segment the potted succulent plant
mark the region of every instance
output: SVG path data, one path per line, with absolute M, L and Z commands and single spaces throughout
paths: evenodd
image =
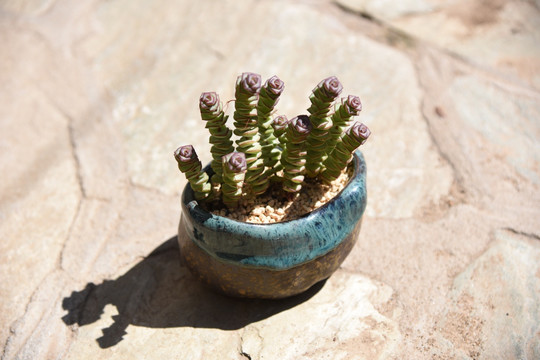
M 189 182 L 182 195 L 182 211 L 178 238 L 182 259 L 196 277 L 218 290 L 233 296 L 264 298 L 280 298 L 298 294 L 331 275 L 339 266 L 351 250 L 356 240 L 366 204 L 365 167 L 364 157 L 356 150 L 371 134 L 366 125 L 351 120 L 362 110 L 360 98 L 352 95 L 337 101 L 343 87 L 335 76 L 322 80 L 312 91 L 307 115 L 299 115 L 290 120 L 283 115 L 275 116 L 275 107 L 284 89 L 284 83 L 275 75 L 262 84 L 260 74 L 244 73 L 237 78 L 235 91 L 234 130 L 228 128 L 226 115 L 218 95 L 213 92 L 204 92 L 199 99 L 200 114 L 210 133 L 212 162 L 204 169 L 193 147 L 189 145 L 180 146 L 174 153 L 179 168 L 186 176 Z

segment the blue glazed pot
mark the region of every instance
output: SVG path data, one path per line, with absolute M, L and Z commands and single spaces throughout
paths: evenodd
M 182 215 L 180 220 L 178 240 L 183 261 L 195 276 L 215 289 L 233 296 L 257 298 L 281 298 L 298 294 L 308 289 L 316 283 L 329 277 L 340 265 L 353 248 L 360 230 L 361 221 L 366 205 L 366 170 L 365 161 L 361 153 L 356 151 L 353 162 L 354 170 L 353 175 L 346 187 L 333 199 L 321 207 L 297 219 L 271 224 L 255 224 L 237 221 L 210 213 L 199 206 L 189 185 L 186 186 L 182 195 Z

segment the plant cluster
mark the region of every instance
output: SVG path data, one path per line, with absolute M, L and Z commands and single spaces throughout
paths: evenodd
M 310 115 L 300 115 L 290 120 L 284 115 L 274 116 L 275 108 L 284 89 L 284 83 L 275 75 L 262 84 L 261 75 L 245 72 L 237 78 L 235 91 L 234 130 L 229 129 L 226 124 L 228 118 L 218 95 L 214 92 L 203 92 L 198 100 L 201 117 L 210 133 L 212 161 L 210 165 L 213 171 L 211 178 L 205 171 L 192 145 L 181 146 L 174 153 L 179 168 L 187 177 L 197 200 L 211 201 L 220 199 L 229 208 L 235 208 L 242 197 L 252 197 L 265 193 L 272 183 L 280 183 L 284 192 L 295 193 L 301 190 L 305 177 L 317 178 L 327 184 L 336 179 L 352 160 L 354 151 L 371 135 L 366 125 L 351 120 L 362 110 L 361 100 L 356 96 L 351 95 L 337 100 L 343 88 L 339 80 L 334 76 L 322 80 L 313 90 L 309 98 L 311 105 L 307 110 Z M 234 133 L 236 140 L 231 139 Z

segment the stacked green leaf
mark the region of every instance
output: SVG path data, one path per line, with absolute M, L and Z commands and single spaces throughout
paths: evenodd
M 278 141 L 274 134 L 274 130 L 272 126 L 273 120 L 271 115 L 275 107 L 284 88 L 284 83 L 276 76 L 269 78 L 261 89 L 259 95 L 259 99 L 257 107 L 259 132 L 261 136 L 262 154 L 265 166 L 272 167 L 277 163 L 279 156 L 279 152 L 275 146 Z
M 323 182 L 329 183 L 338 178 L 347 165 L 352 160 L 354 151 L 367 140 L 371 133 L 367 126 L 356 121 L 341 138 L 341 140 L 327 158 L 324 163 L 325 170 L 321 173 L 320 177 Z
M 281 149 L 283 149 L 286 143 L 286 139 L 285 135 L 287 127 L 288 127 L 289 121 L 285 115 L 280 115 L 276 117 L 275 117 L 272 122 L 272 126 L 274 130 L 274 135 L 276 139 L 275 144 L 277 146 L 281 147 Z
M 261 85 L 261 79 L 260 75 L 252 73 L 244 73 L 237 78 L 235 94 L 234 130 L 234 134 L 239 137 L 236 141 L 237 147 L 237 151 L 244 153 L 246 157 L 247 169 L 245 180 L 250 187 L 252 193 L 258 192 L 264 185 L 257 181 L 264 170 L 264 164 L 261 155 L 262 148 L 260 142 L 260 138 L 258 124 L 257 106 L 259 97 L 259 92 Z
M 334 113 L 331 118 L 333 125 L 330 131 L 327 143 L 326 144 L 326 153 L 330 154 L 333 149 L 336 145 L 344 131 L 350 124 L 352 118 L 360 113 L 362 109 L 362 104 L 359 97 L 350 94 L 346 99 L 344 98 L 341 99 L 341 104 L 336 105 Z
M 288 126 L 289 121 L 285 115 L 280 115 L 274 118 L 271 125 L 274 131 L 274 138 L 275 136 L 273 152 L 275 152 L 277 160 L 274 166 L 268 169 L 269 173 L 273 175 L 275 179 L 279 180 L 277 173 L 281 171 L 283 167 L 281 160 L 283 150 L 286 144 L 286 130 Z
M 312 130 L 310 135 L 307 140 L 307 153 L 306 172 L 308 177 L 315 177 L 321 170 L 322 162 L 327 150 L 326 143 L 328 139 L 328 133 L 332 126 L 332 122 L 330 118 L 333 102 L 339 95 L 343 88 L 339 80 L 334 76 L 322 80 L 314 89 L 310 96 L 311 106 L 307 109 L 310 114 L 309 118 L 312 125 Z
M 258 195 L 263 193 L 268 189 L 270 177 L 274 174 L 275 167 L 279 160 L 282 151 L 276 147 L 278 141 L 274 135 L 274 130 L 272 126 L 273 119 L 271 115 L 275 107 L 284 88 L 284 83 L 277 76 L 273 76 L 264 84 L 259 93 L 259 98 L 257 108 L 259 133 L 261 137 L 260 141 L 262 148 L 262 157 L 265 168 L 264 172 L 254 181 L 253 188 L 253 195 Z
M 244 183 L 247 166 L 245 154 L 238 152 L 233 152 L 222 157 L 223 180 L 222 191 L 222 202 L 229 208 L 236 208 L 242 195 L 242 188 Z
M 178 163 L 178 166 L 181 172 L 184 173 L 193 190 L 196 199 L 200 200 L 208 198 L 211 192 L 211 186 L 208 180 L 208 176 L 202 169 L 202 165 L 192 145 L 186 145 L 178 148 L 174 153 L 175 158 Z
M 312 129 L 312 127 L 308 116 L 304 115 L 293 118 L 289 123 L 286 132 L 286 145 L 281 158 L 281 162 L 283 166 L 283 189 L 288 192 L 297 192 L 301 190 L 304 179 L 306 159 L 306 151 L 305 142 Z
M 226 127 L 227 117 L 224 113 L 222 105 L 218 95 L 214 92 L 205 92 L 200 95 L 199 106 L 202 120 L 206 121 L 206 127 L 210 133 L 211 152 L 212 156 L 211 166 L 214 172 L 211 180 L 212 184 L 220 184 L 222 181 L 222 167 L 221 160 L 222 156 L 230 153 L 235 150 L 231 139 L 232 131 Z

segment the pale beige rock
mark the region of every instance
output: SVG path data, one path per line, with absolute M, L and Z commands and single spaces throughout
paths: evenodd
M 68 128 L 68 120 L 55 106 L 36 84 L 40 72 L 52 65 L 49 49 L 39 38 L 28 32 L 15 33 L 8 31 L 5 23 L 0 26 L 1 43 L 13 50 L 0 55 L 0 97 L 2 101 L 0 108 L 0 140 L 2 177 L 0 191 L 0 265 L 0 324 L 0 344 L 4 344 L 8 338 L 11 324 L 25 314 L 27 305 L 38 285 L 58 266 L 64 242 L 69 235 L 71 225 L 77 210 L 80 193 Z M 23 62 L 20 58 L 38 58 L 41 53 L 46 57 L 42 62 Z
M 0 10 L 4 12 L 13 13 L 19 15 L 36 15 L 45 11 L 51 6 L 54 0 L 42 0 L 38 1 L 32 0 L 4 0 L 0 5 Z
M 540 355 L 540 309 L 538 298 L 540 291 L 540 280 L 538 276 L 540 269 L 540 245 L 537 238 L 509 231 L 496 231 L 495 239 L 486 252 L 468 266 L 466 270 L 455 278 L 452 290 L 449 295 L 450 305 L 434 328 L 433 338 L 437 341 L 440 353 L 449 354 L 461 358 L 491 359 L 495 358 L 514 359 L 537 359 Z
M 470 76 L 456 78 L 447 91 L 452 103 L 456 104 L 455 111 L 468 126 L 471 132 L 475 132 L 483 139 L 482 143 L 472 143 L 473 134 L 463 136 L 462 146 L 472 149 L 478 148 L 496 158 L 502 160 L 511 166 L 523 177 L 534 184 L 540 184 L 540 141 L 540 123 L 535 120 L 540 118 L 540 96 L 515 93 L 503 89 L 495 84 Z M 503 177 L 504 173 L 498 176 Z
M 414 0 L 400 1 L 398 6 L 394 3 L 388 5 L 389 1 L 365 0 L 339 0 L 338 3 L 348 9 L 369 15 L 416 38 L 428 41 L 435 46 L 443 48 L 465 58 L 468 62 L 489 68 L 503 75 L 533 85 L 536 89 L 540 89 L 540 48 L 537 44 L 540 36 L 540 9 L 538 5 L 528 1 L 520 1 L 498 0 L 494 1 L 474 0 L 444 1 L 436 0 Z
M 61 319 L 64 312 L 60 305 L 63 297 L 63 287 L 68 281 L 67 275 L 60 271 L 54 271 L 45 277 L 29 300 L 24 315 L 10 326 L 11 335 L 6 342 L 3 351 L 3 359 L 49 359 L 61 358 L 72 341 L 74 333 Z
M 137 359 L 161 359 L 173 357 L 179 359 L 198 359 L 211 358 L 217 354 L 221 357 L 229 359 L 238 359 L 238 342 L 236 334 L 216 329 L 195 329 L 187 327 L 163 329 L 159 331 L 146 327 L 129 327 L 124 341 L 113 348 L 100 351 L 100 359 L 116 359 L 120 358 Z M 101 329 L 109 327 L 113 322 L 112 318 L 118 314 L 113 305 L 107 305 L 104 310 L 101 319 L 91 326 L 83 327 L 78 329 L 78 334 L 81 339 L 85 339 L 89 341 L 79 341 L 72 346 L 66 358 L 75 360 L 84 359 L 95 359 L 95 353 L 92 349 L 96 346 L 94 339 L 102 337 Z
M 395 304 L 388 304 L 394 294 L 391 288 L 380 283 L 376 283 L 359 275 L 338 272 L 326 283 L 322 290 L 308 302 L 297 306 L 294 310 L 285 311 L 266 320 L 247 326 L 241 335 L 241 352 L 247 354 L 252 360 L 273 358 L 286 359 L 379 359 L 386 358 L 396 350 L 403 338 L 395 321 L 401 311 Z M 386 315 L 382 314 L 377 310 L 382 307 L 386 307 Z
M 122 357 L 145 358 L 168 354 L 183 359 L 193 359 L 222 354 L 228 358 L 237 358 L 241 354 L 257 359 L 278 357 L 284 359 L 298 358 L 321 359 L 335 354 L 347 359 L 385 358 L 396 349 L 401 339 L 396 320 L 402 311 L 396 303 L 391 301 L 394 295 L 391 288 L 358 275 L 339 272 L 328 281 L 320 291 L 310 291 L 310 301 L 303 303 L 295 299 L 275 302 L 233 300 L 209 293 L 198 285 L 184 270 L 178 271 L 181 276 L 164 272 L 168 267 L 156 263 L 166 264 L 172 260 L 177 249 L 173 248 L 157 256 L 153 265 L 149 265 L 151 260 L 140 266 L 151 266 L 162 278 L 158 279 L 146 276 L 130 279 L 131 274 L 124 274 L 108 291 L 109 284 L 101 284 L 96 293 L 98 303 L 103 304 L 98 298 L 113 299 L 117 296 L 128 296 L 127 307 L 123 307 L 120 313 L 115 305 L 106 303 L 98 320 L 77 330 L 80 340 L 70 347 L 67 359 L 92 358 L 91 347 L 96 339 L 108 344 L 118 338 L 108 332 L 126 316 L 134 316 L 126 319 L 130 324 L 125 330 L 122 341 L 102 351 L 100 357 L 104 359 Z M 186 287 L 190 288 L 188 296 L 177 297 Z M 224 331 L 217 327 L 239 329 L 235 332 Z M 94 304 L 95 298 L 91 297 L 87 304 Z M 167 328 L 156 332 L 155 327 Z M 131 295 L 120 292 L 133 291 Z M 154 294 L 161 294 L 158 300 Z M 172 278 L 177 278 L 176 282 L 171 282 Z M 93 305 L 88 305 L 90 313 Z M 241 324 L 248 325 L 242 329 Z
M 535 233 L 538 225 L 528 221 L 529 217 L 520 214 L 537 214 L 539 210 L 537 204 L 540 199 L 538 191 L 538 179 L 540 175 L 538 164 L 540 149 L 534 138 L 540 134 L 540 127 L 536 119 L 540 110 L 539 103 L 540 95 L 535 91 L 480 72 L 472 77 L 470 67 L 449 57 L 422 47 L 419 60 L 420 78 L 428 96 L 423 103 L 423 111 L 429 124 L 431 132 L 440 152 L 451 163 L 455 177 L 455 188 L 448 201 L 465 201 L 486 209 L 505 220 L 511 218 L 520 223 L 519 227 L 524 231 Z

